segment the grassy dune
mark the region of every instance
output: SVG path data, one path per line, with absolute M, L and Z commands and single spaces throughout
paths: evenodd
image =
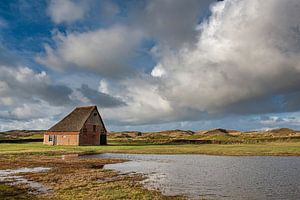
M 3 140 L 8 140 L 25 139 L 42 139 L 44 131 L 42 130 L 10 130 L 12 131 L 0 132 L 0 141 Z
M 296 142 L 300 141 L 300 132 L 290 129 L 284 128 L 267 131 L 261 131 L 243 132 L 234 130 L 216 129 L 203 131 L 199 131 L 193 132 L 194 131 L 176 130 L 170 130 L 158 132 L 137 132 L 133 131 L 129 132 L 113 132 L 109 134 L 109 139 L 116 142 L 132 144 L 138 144 L 142 143 L 147 144 L 158 144 L 187 143 L 195 143 L 198 141 L 205 141 L 213 143 L 224 144 L 251 144 L 271 142 L 285 142 L 292 141 Z
M 111 132 L 108 136 L 108 141 L 109 145 L 105 146 L 50 146 L 44 145 L 40 142 L 22 143 L 0 143 L 0 154 L 21 153 L 27 152 L 44 153 L 54 152 L 59 153 L 84 153 L 89 152 L 100 153 L 107 152 L 130 153 L 146 153 L 169 154 L 199 154 L 222 155 L 232 155 L 236 156 L 249 155 L 300 155 L 300 132 L 290 129 L 282 128 L 263 132 L 242 132 L 233 130 L 217 129 L 205 131 L 196 131 L 198 132 L 179 130 L 172 130 L 157 132 L 138 132 L 134 131 L 128 132 Z M 1 135 L 6 138 L 16 139 L 29 138 L 42 138 L 44 132 L 40 131 L 12 131 L 1 133 Z M 191 144 L 199 141 L 207 141 L 214 144 Z

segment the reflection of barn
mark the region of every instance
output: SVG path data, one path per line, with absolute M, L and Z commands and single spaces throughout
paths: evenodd
M 98 111 L 96 106 L 88 106 L 84 107 L 77 107 L 69 114 L 63 119 L 52 127 L 47 131 L 45 132 L 44 137 L 44 144 L 53 145 L 103 145 L 107 144 L 106 135 L 107 137 L 107 132 L 101 117 Z

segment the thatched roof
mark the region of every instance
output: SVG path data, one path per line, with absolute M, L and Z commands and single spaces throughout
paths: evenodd
M 48 131 L 53 132 L 65 132 L 80 131 L 86 121 L 91 114 L 97 107 L 95 106 L 86 106 L 84 107 L 77 107 L 69 114 L 59 122 L 49 129 Z

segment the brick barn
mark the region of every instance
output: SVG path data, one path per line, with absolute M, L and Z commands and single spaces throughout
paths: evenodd
M 45 132 L 44 137 L 44 144 L 51 145 L 103 145 L 107 144 L 107 132 L 105 126 L 96 106 L 86 106 L 84 107 L 77 107 L 69 114 L 59 122 L 52 127 L 47 131 Z

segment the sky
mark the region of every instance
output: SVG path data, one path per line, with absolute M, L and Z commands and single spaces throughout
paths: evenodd
M 136 130 L 143 131 L 153 131 L 173 129 L 200 130 L 218 128 L 245 130 L 264 130 L 282 127 L 300 129 L 300 0 L 294 0 L 160 0 L 40 0 L 1 0 L 0 5 L 0 131 L 16 129 L 48 129 L 77 106 L 97 105 L 108 131 Z

